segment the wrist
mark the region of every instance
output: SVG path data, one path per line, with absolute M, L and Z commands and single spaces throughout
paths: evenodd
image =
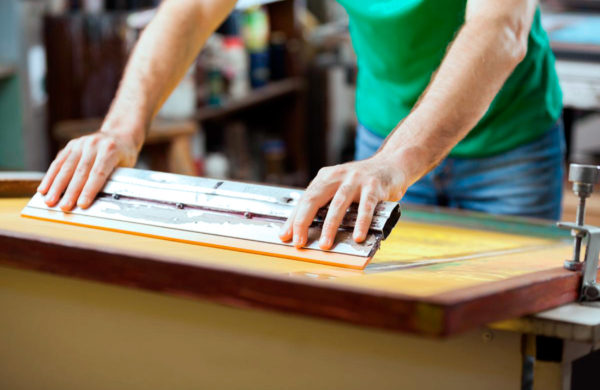
M 408 186 L 410 186 L 424 175 L 429 169 L 431 165 L 430 161 L 431 157 L 423 147 L 416 145 L 409 145 L 396 148 L 392 148 L 387 146 L 378 154 L 384 164 L 391 167 L 402 175 Z
M 141 148 L 145 140 L 146 130 L 150 125 L 141 120 L 139 116 L 133 115 L 120 115 L 108 112 L 109 113 L 104 120 L 100 129 L 100 133 L 108 134 L 123 140 L 128 143 L 134 146 L 137 151 L 141 150 Z
M 428 162 L 431 158 L 430 153 L 422 146 L 423 142 L 421 139 L 422 134 L 412 122 L 410 115 L 397 126 L 376 155 L 380 159 L 383 164 L 401 172 L 408 185 L 412 184 L 420 178 L 427 171 Z

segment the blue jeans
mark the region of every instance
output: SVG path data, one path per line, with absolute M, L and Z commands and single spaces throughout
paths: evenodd
M 499 155 L 483 158 L 461 158 L 447 157 L 434 169 L 410 187 L 401 202 L 425 205 L 438 205 L 504 215 L 516 215 L 556 220 L 560 219 L 563 184 L 565 143 L 562 124 L 560 120 L 539 139 Z M 357 130 L 355 160 L 366 159 L 375 153 L 384 139 L 359 124 Z

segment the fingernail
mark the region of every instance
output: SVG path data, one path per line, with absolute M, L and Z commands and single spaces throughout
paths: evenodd
M 299 246 L 300 244 L 300 238 L 299 234 L 294 234 L 293 240 L 293 244 L 296 246 Z
M 320 242 L 319 241 L 320 246 L 326 248 L 330 248 L 332 244 L 332 239 L 327 237 L 321 237 Z
M 81 207 L 85 207 L 89 202 L 89 198 L 87 196 L 83 196 L 79 198 L 78 202 L 78 206 Z

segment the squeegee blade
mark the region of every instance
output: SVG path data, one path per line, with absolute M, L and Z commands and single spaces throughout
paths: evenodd
M 303 192 L 295 189 L 185 176 L 125 168 L 118 168 L 112 175 L 92 205 L 86 209 L 76 208 L 70 212 L 63 212 L 57 207 L 48 207 L 39 193 L 34 196 L 22 212 L 22 216 L 61 222 L 205 245 L 361 269 L 368 263 L 399 217 L 398 205 L 391 202 L 384 202 L 378 205 L 366 240 L 358 245 L 352 238 L 352 228 L 356 218 L 356 206 L 350 207 L 330 251 L 322 251 L 318 245 L 325 209 L 320 210 L 309 230 L 308 242 L 305 248 L 297 249 L 279 239 L 279 232 Z

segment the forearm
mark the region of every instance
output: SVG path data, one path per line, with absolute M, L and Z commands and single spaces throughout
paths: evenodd
M 527 47 L 527 39 L 535 6 L 530 5 L 529 16 L 523 23 L 516 26 L 503 17 L 475 17 L 467 20 L 452 44 L 431 83 L 409 116 L 399 124 L 386 141 L 379 154 L 391 159 L 393 164 L 403 171 L 410 185 L 439 163 L 450 151 L 477 123 L 482 117 L 505 81 L 525 55 Z
M 155 17 L 142 34 L 130 58 L 116 96 L 101 128 L 102 132 L 117 133 L 130 137 L 139 149 L 143 143 L 146 130 L 155 114 L 185 73 L 208 37 L 219 25 L 234 6 L 236 0 L 166 0 L 161 5 Z

